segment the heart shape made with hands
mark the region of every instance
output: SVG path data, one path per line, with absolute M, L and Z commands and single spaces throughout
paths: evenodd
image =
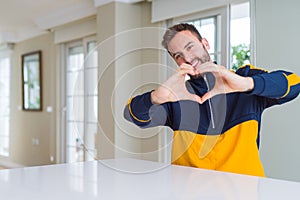
M 221 94 L 225 94 L 237 92 L 248 92 L 254 89 L 254 81 L 252 77 L 244 77 L 239 75 L 223 66 L 218 65 L 212 62 L 206 62 L 194 68 L 196 74 L 198 74 L 202 75 L 205 81 L 208 88 L 208 91 L 201 97 L 202 103 L 211 98 L 217 95 Z M 211 74 L 213 78 L 209 78 L 207 77 L 211 77 Z
M 212 84 L 208 82 L 215 79 L 213 78 L 209 78 L 209 81 L 206 74 L 203 76 L 209 90 L 201 97 L 195 94 L 190 93 L 187 89 L 186 86 L 186 75 L 189 75 L 195 77 L 201 76 L 201 71 L 196 67 L 184 63 L 178 68 L 174 74 L 167 79 L 161 86 L 156 89 L 158 90 L 153 91 L 151 95 L 152 101 L 157 104 L 159 104 L 167 102 L 173 102 L 181 100 L 190 100 L 195 101 L 201 104 L 205 102 L 205 101 L 213 96 L 213 93 L 212 93 L 215 89 L 216 84 L 214 83 Z M 210 72 L 209 77 L 213 77 L 215 76 L 211 73 Z M 215 65 L 214 63 L 211 64 Z
M 234 73 L 223 66 L 218 65 L 212 62 L 208 62 L 194 67 L 190 65 L 185 63 L 180 66 L 173 75 L 168 78 L 163 84 L 151 93 L 151 99 L 153 103 L 158 104 L 169 102 L 173 102 L 181 100 L 190 100 L 195 101 L 201 104 L 216 95 L 221 94 L 225 94 L 235 92 L 243 92 L 248 91 L 253 89 L 254 85 L 253 79 L 250 77 L 243 77 Z M 187 90 L 185 82 L 186 82 L 185 75 L 198 76 L 202 76 L 206 82 L 208 89 L 208 91 L 201 97 L 195 94 L 192 94 Z M 214 77 L 213 81 L 215 82 L 211 83 L 211 78 L 207 79 L 208 75 Z

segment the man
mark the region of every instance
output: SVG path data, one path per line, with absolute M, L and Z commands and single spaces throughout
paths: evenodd
M 165 82 L 155 90 L 143 94 L 130 99 L 124 110 L 124 115 L 126 119 L 143 128 L 162 125 L 167 126 L 174 130 L 174 136 L 172 146 L 172 163 L 174 164 L 204 168 L 260 176 L 265 176 L 263 167 L 259 157 L 259 135 L 262 111 L 269 107 L 287 102 L 297 97 L 300 91 L 300 78 L 293 73 L 281 70 L 270 72 L 247 65 L 239 68 L 235 73 L 212 62 L 208 53 L 209 47 L 208 41 L 202 37 L 194 26 L 187 24 L 178 24 L 168 29 L 164 35 L 162 43 L 179 67 L 175 73 Z M 190 80 L 186 80 L 186 75 L 190 75 Z

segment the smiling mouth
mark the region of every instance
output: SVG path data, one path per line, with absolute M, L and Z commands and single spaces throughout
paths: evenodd
M 191 63 L 192 67 L 194 68 L 199 64 L 200 60 L 198 59 L 193 59 Z

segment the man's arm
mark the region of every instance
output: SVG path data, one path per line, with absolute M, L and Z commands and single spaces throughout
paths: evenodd
M 163 125 L 171 127 L 169 117 L 170 119 L 170 102 L 174 102 L 182 100 L 190 100 L 200 102 L 200 97 L 194 94 L 192 94 L 187 90 L 185 82 L 186 82 L 185 78 L 186 74 L 194 75 L 195 71 L 191 65 L 184 64 L 179 67 L 173 75 L 169 77 L 167 81 L 166 81 L 155 90 L 137 96 L 129 100 L 125 108 L 124 113 L 124 117 L 128 120 L 143 128 L 156 126 Z
M 137 96 L 133 98 L 130 98 L 127 103 L 124 110 L 124 116 L 128 121 L 132 121 L 133 122 L 137 125 L 142 127 L 147 126 L 150 122 L 151 120 L 149 112 L 150 109 L 153 104 L 152 105 L 150 94 L 151 96 L 151 92 L 147 92 L 147 93 L 140 95 Z
M 186 82 L 185 78 L 187 74 L 194 75 L 196 73 L 194 69 L 191 65 L 183 63 L 180 67 L 179 67 L 173 75 L 169 77 L 167 81 L 166 81 L 160 86 L 155 90 L 151 92 L 151 102 L 154 104 L 162 104 L 168 102 L 175 102 L 181 100 L 190 100 L 195 101 L 200 103 L 202 99 L 198 96 L 194 94 L 192 94 L 187 90 L 185 82 Z
M 282 70 L 278 70 L 270 72 L 265 70 L 256 68 L 251 65 L 247 65 L 238 69 L 236 73 L 244 76 L 248 76 L 252 77 L 254 82 L 254 86 L 253 90 L 249 92 L 249 95 L 255 95 L 268 98 L 268 99 L 273 101 L 268 101 L 269 103 L 274 104 L 281 104 L 289 101 L 295 98 L 299 95 L 300 91 L 300 77 L 294 73 Z M 268 105 L 266 106 L 272 106 Z
M 200 98 L 203 102 L 212 97 L 219 94 L 226 94 L 236 92 L 246 92 L 250 94 L 272 99 L 281 99 L 280 102 L 288 101 L 298 96 L 300 89 L 300 78 L 295 74 L 286 71 L 280 70 L 268 73 L 268 71 L 261 69 L 256 68 L 251 65 L 247 65 L 238 69 L 235 73 L 229 70 L 222 66 L 219 66 L 213 63 L 205 63 L 197 67 L 197 72 L 200 74 L 211 73 L 214 75 L 215 79 L 214 87 Z
M 170 126 L 169 113 L 169 106 L 167 103 L 160 105 L 156 105 L 151 102 L 151 91 L 150 91 L 130 99 L 127 103 L 124 110 L 124 118 L 142 128 L 145 128 L 158 126 L 162 125 L 163 126 Z

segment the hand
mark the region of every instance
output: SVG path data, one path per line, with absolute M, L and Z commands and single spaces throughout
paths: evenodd
M 204 75 L 204 74 L 209 72 L 213 74 L 215 78 L 215 83 L 213 88 L 209 88 L 211 89 L 201 97 L 201 99 L 200 103 L 203 103 L 210 98 L 211 98 L 216 95 L 220 94 L 224 94 L 236 92 L 244 92 L 252 90 L 254 86 L 254 82 L 252 78 L 250 77 L 246 77 L 240 76 L 230 71 L 226 68 L 224 66 L 220 66 L 215 64 L 211 62 L 207 62 L 196 67 L 195 69 L 195 73 L 198 74 Z
M 151 93 L 151 99 L 152 103 L 157 104 L 161 104 L 167 102 L 173 102 L 181 100 L 190 100 L 195 101 L 201 103 L 201 98 L 195 94 L 191 94 L 186 88 L 185 81 L 186 83 L 185 76 L 188 74 L 192 75 L 196 75 L 196 71 L 195 70 L 191 65 L 185 63 L 180 66 L 172 76 L 165 82 L 155 90 Z

